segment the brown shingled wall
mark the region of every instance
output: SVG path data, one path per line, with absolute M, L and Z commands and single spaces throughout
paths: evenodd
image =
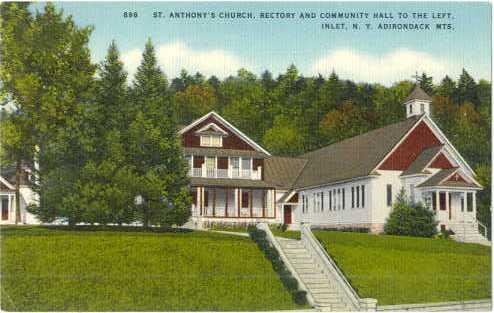
M 214 123 L 223 130 L 229 134 L 223 138 L 223 148 L 227 149 L 250 150 L 256 150 L 241 138 L 232 132 L 213 116 L 211 116 L 206 119 L 189 130 L 182 135 L 182 142 L 184 147 L 200 147 L 200 137 L 195 134 L 196 131 L 210 123 Z

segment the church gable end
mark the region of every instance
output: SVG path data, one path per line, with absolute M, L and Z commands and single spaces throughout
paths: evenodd
M 407 136 L 393 152 L 391 155 L 389 155 L 379 168 L 381 170 L 398 170 L 405 171 L 411 164 L 423 150 L 441 144 L 440 140 L 435 135 L 426 123 L 422 120 Z
M 455 174 L 451 176 L 451 177 L 446 180 L 449 182 L 460 182 L 467 183 L 467 182 L 459 173 L 455 173 Z
M 451 163 L 443 153 L 440 153 L 431 163 L 429 166 L 431 168 L 446 169 L 454 167 Z
M 226 149 L 247 150 L 253 151 L 255 150 L 252 146 L 239 136 L 231 131 L 228 127 L 224 126 L 221 121 L 220 121 L 212 115 L 210 116 L 182 134 L 182 143 L 184 147 L 191 148 L 197 148 L 201 147 L 200 137 L 196 132 L 201 129 L 210 124 L 214 125 L 214 127 L 209 127 L 212 128 L 217 127 L 227 134 L 223 136 L 222 143 L 222 148 Z

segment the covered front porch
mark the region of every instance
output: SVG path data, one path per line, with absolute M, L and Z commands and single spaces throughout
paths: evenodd
M 276 219 L 275 200 L 275 189 L 265 188 L 234 188 L 219 186 L 196 186 L 192 187 L 192 217 L 224 219 L 257 219 L 261 218 L 272 219 Z
M 449 229 L 454 229 L 454 224 L 465 223 L 472 223 L 476 221 L 476 192 L 478 191 L 473 188 L 466 189 L 462 189 L 439 187 L 431 187 L 422 189 L 422 197 L 427 206 L 436 213 L 439 228 L 444 230 Z

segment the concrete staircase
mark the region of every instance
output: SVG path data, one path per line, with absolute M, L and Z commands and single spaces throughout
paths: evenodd
M 465 221 L 467 222 L 462 222 L 451 225 L 451 227 L 455 234 L 451 236 L 455 240 L 461 242 L 472 243 L 483 244 L 481 245 L 491 246 L 491 242 L 478 231 L 479 227 L 476 221 Z
M 302 241 L 291 239 L 280 238 L 276 238 L 280 245 L 288 260 L 297 273 L 300 278 L 307 288 L 315 303 L 316 308 L 323 311 L 350 311 L 353 309 L 345 304 L 339 290 L 330 279 L 312 258 L 310 253 L 304 246 Z

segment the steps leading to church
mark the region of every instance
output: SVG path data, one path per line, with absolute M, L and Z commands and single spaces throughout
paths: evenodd
M 288 260 L 303 282 L 314 300 L 317 309 L 324 311 L 350 311 L 352 308 L 346 305 L 341 296 L 338 289 L 334 285 L 328 277 L 312 258 L 310 252 L 306 249 L 301 241 L 292 239 L 276 238 Z
M 459 242 L 472 243 L 483 244 L 481 245 L 491 246 L 491 242 L 486 238 L 479 232 L 477 222 L 464 222 L 460 223 L 452 224 L 451 228 L 455 234 L 450 237 Z

